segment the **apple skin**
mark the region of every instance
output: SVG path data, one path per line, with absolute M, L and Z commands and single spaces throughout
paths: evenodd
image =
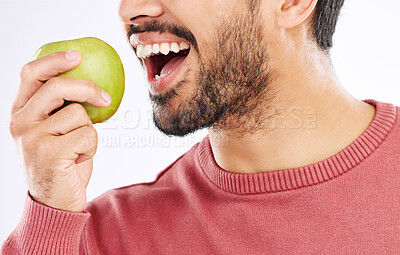
M 94 82 L 111 96 L 113 102 L 107 107 L 103 108 L 94 106 L 85 102 L 81 103 L 84 107 L 93 123 L 101 123 L 113 116 L 119 107 L 124 93 L 125 85 L 125 78 L 123 65 L 117 52 L 109 45 L 105 42 L 95 37 L 87 37 L 77 39 L 64 41 L 54 42 L 44 45 L 35 53 L 34 60 L 55 52 L 71 50 L 79 51 L 82 56 L 81 64 L 77 67 L 64 73 L 58 75 L 58 77 L 65 77 L 70 78 L 90 80 Z M 73 102 L 66 101 L 60 109 Z

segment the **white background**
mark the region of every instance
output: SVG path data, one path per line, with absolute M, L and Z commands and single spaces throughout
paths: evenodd
M 92 178 L 88 188 L 88 199 L 90 200 L 110 189 L 135 183 L 152 181 L 158 173 L 186 151 L 206 134 L 204 130 L 184 139 L 168 138 L 156 130 L 152 124 L 147 90 L 143 73 L 136 58 L 128 45 L 117 14 L 119 1 L 101 0 L 92 1 L 80 0 L 59 1 L 55 0 L 0 0 L 0 244 L 19 222 L 27 189 L 22 166 L 13 142 L 8 132 L 9 110 L 17 89 L 20 69 L 23 64 L 31 60 L 36 50 L 42 45 L 49 42 L 91 36 L 101 38 L 113 46 L 120 55 L 125 67 L 126 77 L 126 86 L 125 95 L 120 109 L 115 117 L 107 123 L 96 125 L 100 139 Z M 400 2 L 393 0 L 370 1 L 352 0 L 346 2 L 337 29 L 332 57 L 337 73 L 345 87 L 360 100 L 370 98 L 400 105 L 399 79 L 400 37 L 399 33 L 400 17 L 398 13 Z M 144 139 L 140 143 L 132 144 L 122 143 L 128 139 Z M 120 145 L 113 142 L 120 140 Z

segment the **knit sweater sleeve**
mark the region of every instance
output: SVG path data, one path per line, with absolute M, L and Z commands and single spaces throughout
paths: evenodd
M 28 194 L 26 198 L 22 216 L 19 223 L 12 233 L 8 237 L 2 245 L 0 255 L 33 254 L 100 254 L 93 245 L 88 246 L 88 243 L 94 243 L 90 239 L 92 237 L 86 233 L 87 229 L 86 225 L 91 215 L 85 211 L 82 213 L 73 213 L 55 209 L 36 202 Z

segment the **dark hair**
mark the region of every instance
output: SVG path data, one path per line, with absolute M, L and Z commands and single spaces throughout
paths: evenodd
M 312 37 L 316 42 L 320 49 L 327 52 L 332 48 L 333 44 L 333 35 L 335 31 L 338 18 L 342 7 L 344 3 L 344 0 L 318 0 L 315 10 L 315 14 L 312 18 L 310 26 L 311 26 L 310 31 L 309 31 Z M 253 14 L 260 6 L 261 0 L 249 0 L 248 5 L 249 9 Z
M 317 43 L 320 48 L 325 51 L 329 51 L 333 46 L 333 42 L 332 38 L 335 31 L 338 18 L 342 7 L 344 3 L 344 0 L 318 0 L 316 8 L 314 17 L 312 19 L 312 32 L 313 36 Z

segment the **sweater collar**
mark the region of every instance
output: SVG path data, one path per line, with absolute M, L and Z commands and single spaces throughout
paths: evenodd
M 296 189 L 325 182 L 345 173 L 352 169 L 360 163 L 377 149 L 387 136 L 393 127 L 396 120 L 396 108 L 393 104 L 381 102 L 371 99 L 362 100 L 376 107 L 375 115 L 371 123 L 361 136 L 340 152 L 322 161 L 302 167 L 261 173 L 250 174 L 234 173 L 226 171 L 218 166 L 213 155 L 208 134 L 200 143 L 197 155 L 201 168 L 211 182 L 223 190 L 237 194 L 253 194 L 278 192 Z

